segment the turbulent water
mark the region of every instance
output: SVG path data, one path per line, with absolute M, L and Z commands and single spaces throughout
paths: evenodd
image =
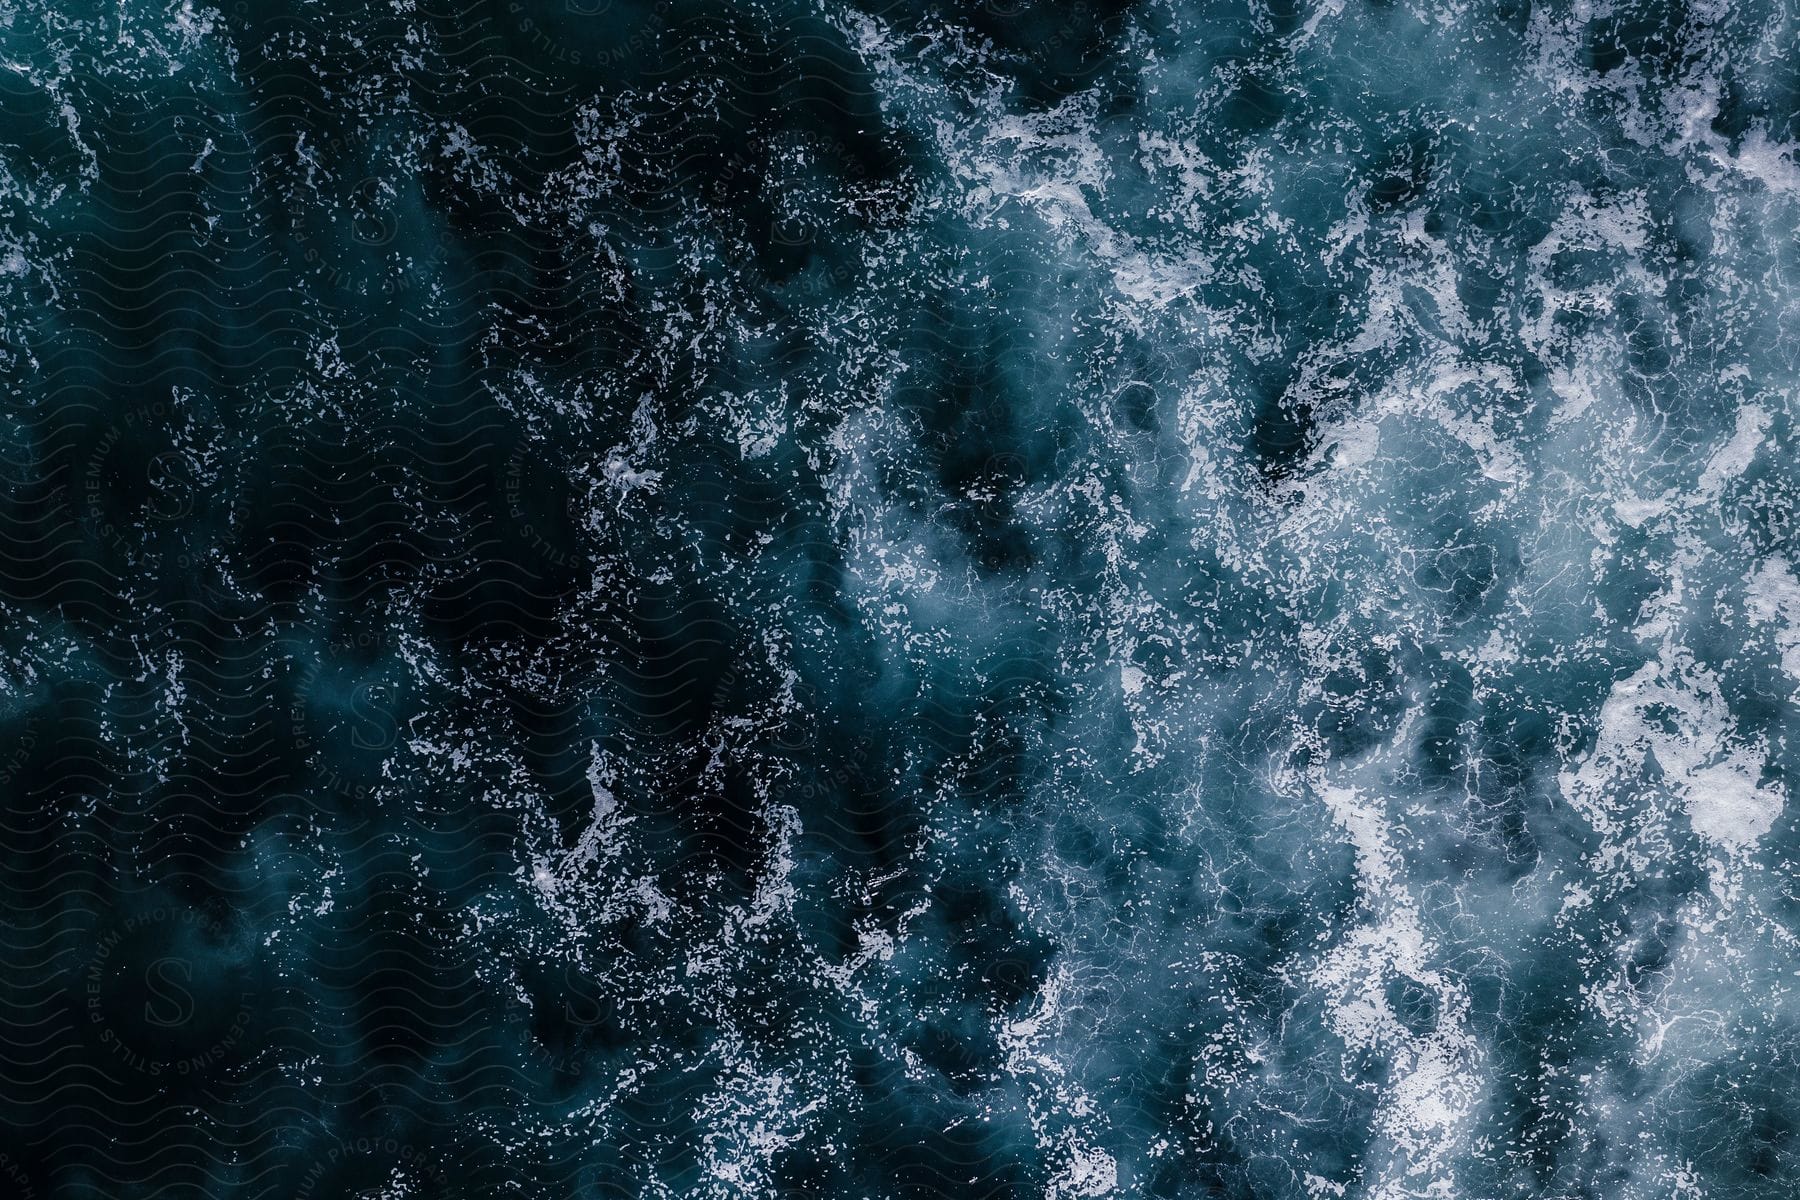
M 800 1 L 0 2 L 0 855 L 0 1194 L 33 1198 L 638 1197 L 1786 1200 L 1800 1193 L 1800 806 L 1792 802 L 1799 667 L 1800 28 L 1785 1 Z

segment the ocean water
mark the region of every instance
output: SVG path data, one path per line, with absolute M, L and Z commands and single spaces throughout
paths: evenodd
M 1800 808 L 1792 800 L 1800 652 L 1796 359 L 1800 354 L 1800 34 L 1793 5 L 1755 0 L 1281 0 L 908 0 L 2 1 L 0 31 L 0 1195 L 33 1198 L 635 1197 L 1786 1200 L 1800 1193 Z

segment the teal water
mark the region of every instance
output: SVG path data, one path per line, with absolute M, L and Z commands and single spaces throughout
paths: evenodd
M 1090 1197 L 1780 1200 L 1800 1189 L 1796 815 L 1788 776 L 1800 654 L 1795 448 L 1800 104 L 1791 6 L 1763 3 L 698 3 L 692 2 L 20 3 L 0 7 L 0 796 L 0 1187 L 15 1197 Z

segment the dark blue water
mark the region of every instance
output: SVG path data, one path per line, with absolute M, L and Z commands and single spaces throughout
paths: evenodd
M 0 1162 L 0 1195 L 34 1198 L 636 1197 L 1784 1200 L 1800 1190 L 1795 728 L 1800 646 L 1795 380 L 1800 376 L 1800 92 L 1792 6 L 1766 3 L 751 3 L 603 0 L 18 4 L 0 8 Z

